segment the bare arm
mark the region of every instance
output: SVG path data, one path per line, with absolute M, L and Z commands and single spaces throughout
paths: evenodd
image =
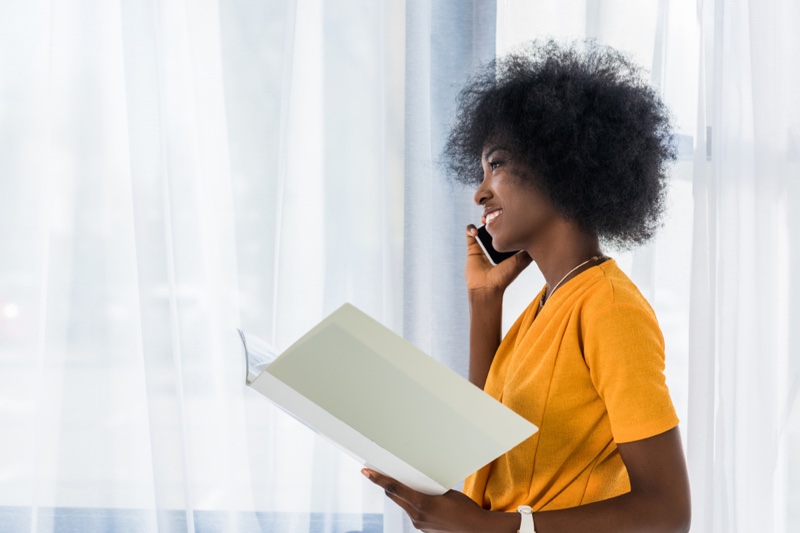
M 689 532 L 691 509 L 689 481 L 678 427 L 659 435 L 634 442 L 618 444 L 618 448 L 629 475 L 631 486 L 629 493 L 604 501 L 569 509 L 534 513 L 537 533 L 552 533 L 564 531 L 625 532 Z
M 493 359 L 501 340 L 502 314 L 502 293 L 498 294 L 490 292 L 469 293 L 470 319 L 470 342 L 469 381 L 483 389 Z
M 496 266 L 491 265 L 476 240 L 477 229 L 471 224 L 467 229 L 467 253 L 465 273 L 470 309 L 470 353 L 469 380 L 478 387 L 483 388 L 495 353 L 501 341 L 502 311 L 503 294 L 508 285 L 532 262 L 527 253 L 520 253 Z
M 617 497 L 573 508 L 533 513 L 537 533 L 563 533 L 579 531 L 630 533 L 684 533 L 689 531 L 691 510 L 688 477 L 678 427 L 659 435 L 638 441 L 617 445 L 628 471 L 631 483 L 631 492 Z M 515 533 L 521 524 L 518 513 L 486 511 L 464 495 L 452 490 L 441 496 L 429 496 L 415 491 L 394 480 L 365 469 L 364 474 L 383 488 L 388 496 L 407 512 L 417 529 L 427 532 Z

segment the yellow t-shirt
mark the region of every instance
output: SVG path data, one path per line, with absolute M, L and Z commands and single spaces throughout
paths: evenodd
M 630 490 L 629 479 L 616 444 L 643 439 L 665 432 L 679 424 L 664 377 L 664 341 L 653 310 L 632 282 L 611 259 L 578 275 L 559 287 L 536 318 L 540 294 L 514 324 L 499 346 L 488 375 L 485 391 L 539 427 L 536 434 L 468 478 L 463 492 L 485 508 L 500 511 L 515 511 L 518 505 L 531 505 L 535 511 L 568 508 L 620 495 Z

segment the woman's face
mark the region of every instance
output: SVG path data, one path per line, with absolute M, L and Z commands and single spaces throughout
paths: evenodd
M 524 182 L 525 175 L 529 170 L 513 160 L 513 154 L 501 145 L 489 143 L 484 150 L 482 158 L 483 180 L 476 191 L 474 198 L 476 203 L 484 207 L 483 220 L 489 233 L 492 237 L 495 249 L 499 251 L 527 250 L 530 254 L 537 244 L 543 244 L 549 235 L 554 236 L 553 230 L 558 222 L 564 222 L 564 218 L 556 209 L 544 193 L 537 186 Z

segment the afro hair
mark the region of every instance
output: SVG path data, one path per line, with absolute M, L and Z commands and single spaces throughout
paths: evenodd
M 654 89 L 642 79 L 641 70 L 619 51 L 590 42 L 563 45 L 552 41 L 530 43 L 523 51 L 492 61 L 473 77 L 459 95 L 457 117 L 443 151 L 443 162 L 450 177 L 466 185 L 477 186 L 482 180 L 481 155 L 488 142 L 500 141 L 508 147 L 515 162 L 532 171 L 520 173 L 520 178 L 546 193 L 558 211 L 587 230 L 596 232 L 603 241 L 615 248 L 625 249 L 648 241 L 659 227 L 665 204 L 668 166 L 675 157 L 669 112 Z

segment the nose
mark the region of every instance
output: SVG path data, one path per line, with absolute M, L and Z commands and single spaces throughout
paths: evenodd
M 492 197 L 491 188 L 489 184 L 489 180 L 485 175 L 484 178 L 478 187 L 476 191 L 474 196 L 474 200 L 477 205 L 482 205 Z

